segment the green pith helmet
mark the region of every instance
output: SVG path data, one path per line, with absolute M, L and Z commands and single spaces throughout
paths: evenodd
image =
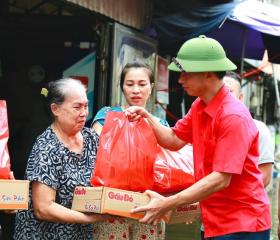
M 173 62 L 168 66 L 169 70 L 180 72 L 182 71 L 189 72 L 214 72 L 234 70 L 238 67 L 227 58 L 224 50 L 220 43 L 214 39 L 201 35 L 201 36 L 189 40 L 184 43 L 181 47 L 175 59 L 173 57 Z

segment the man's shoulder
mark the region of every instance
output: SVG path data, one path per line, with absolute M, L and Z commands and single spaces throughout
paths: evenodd
M 251 115 L 248 109 L 245 105 L 245 104 L 240 101 L 236 99 L 230 98 L 226 98 L 221 106 L 221 108 L 222 112 L 226 115 L 236 115 L 242 117 L 250 117 L 251 119 Z

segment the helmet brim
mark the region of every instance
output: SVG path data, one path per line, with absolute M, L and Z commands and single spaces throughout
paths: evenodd
M 187 60 L 176 58 L 184 70 L 184 71 L 189 72 L 213 72 L 228 71 L 237 69 L 237 66 L 231 61 L 227 58 L 224 58 L 216 60 L 204 60 L 195 61 Z M 173 62 L 169 64 L 168 69 L 172 71 L 178 72 L 182 71 L 176 66 L 177 65 Z

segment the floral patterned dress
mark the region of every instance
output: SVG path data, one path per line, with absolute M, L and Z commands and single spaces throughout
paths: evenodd
M 113 219 L 108 220 L 105 222 L 101 222 L 94 224 L 93 229 L 93 239 L 96 240 L 156 240 L 163 240 L 165 235 L 165 226 L 163 222 L 156 225 L 143 224 L 138 222 L 138 220 L 120 217 L 116 217 Z M 104 124 L 107 112 L 114 111 L 119 112 L 123 111 L 121 107 L 105 107 L 98 111 L 93 121 L 92 126 L 96 121 L 103 126 Z M 165 120 L 159 119 L 162 125 L 168 126 L 168 124 Z
M 26 178 L 32 182 L 37 181 L 43 183 L 56 190 L 56 203 L 60 204 L 65 207 L 71 208 L 74 188 L 77 186 L 89 186 L 96 157 L 99 135 L 87 128 L 82 129 L 84 149 L 81 155 L 72 152 L 61 143 L 56 136 L 51 127 L 48 127 L 43 134 L 38 137 L 29 156 L 26 172 Z M 92 224 L 63 224 L 37 220 L 34 215 L 34 211 L 31 199 L 31 189 L 30 187 L 29 198 L 29 209 L 17 212 L 16 219 L 14 239 L 18 240 L 87 240 L 92 239 Z
M 165 226 L 163 222 L 162 222 L 154 226 L 154 225 L 139 223 L 138 220 L 131 219 L 127 218 L 117 217 L 106 222 L 101 222 L 94 224 L 93 235 L 93 240 L 129 240 L 127 239 L 134 240 L 164 240 Z

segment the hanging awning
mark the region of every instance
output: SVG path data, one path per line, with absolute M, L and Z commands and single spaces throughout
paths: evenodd
M 159 47 L 161 51 L 167 54 L 174 55 L 182 44 L 186 40 L 200 35 L 212 30 L 220 25 L 237 4 L 234 0 L 229 1 L 225 1 L 225 3 L 217 3 L 217 1 L 189 0 L 191 1 L 179 0 L 169 0 L 165 1 L 159 0 L 154 0 L 154 15 L 151 28 L 148 34 L 157 36 Z
M 276 36 L 280 36 L 280 14 L 279 16 L 280 9 L 279 7 L 261 2 L 256 0 L 247 0 L 237 5 L 234 9 L 232 13 L 229 17 L 232 20 L 238 22 L 258 31 L 267 34 Z
M 254 0 L 248 0 L 240 3 L 235 7 L 223 25 L 219 28 L 214 29 L 207 35 L 218 40 L 224 47 L 229 56 L 233 59 L 239 59 L 248 58 L 262 60 L 265 51 L 267 49 L 269 61 L 275 63 L 280 63 L 280 48 L 279 44 L 280 38 L 280 18 L 278 12 L 280 12 L 280 8 L 272 5 L 267 4 Z
M 166 13 L 161 15 L 153 19 L 153 26 L 157 34 L 160 49 L 168 54 L 174 55 L 178 50 L 184 41 L 202 34 L 217 39 L 224 47 L 230 58 L 237 61 L 245 57 L 261 60 L 266 48 L 268 51 L 268 56 L 270 61 L 276 63 L 280 63 L 280 18 L 279 16 L 280 8 L 272 5 L 267 4 L 254 0 L 248 0 L 244 1 L 240 0 L 229 1 L 224 3 L 214 4 L 209 3 L 210 1 L 195 1 L 185 2 L 187 1 L 172 0 L 176 2 L 181 2 L 176 9 L 170 7 L 170 14 Z M 161 0 L 155 0 L 156 3 Z
M 268 56 L 269 61 L 276 63 L 280 63 L 280 47 L 279 43 L 280 39 L 280 15 L 279 17 L 280 8 L 274 5 L 268 4 L 255 0 L 247 0 L 237 5 L 234 9 L 232 13 L 229 17 L 229 19 L 241 26 L 246 31 L 247 35 L 245 54 L 251 48 L 251 51 L 262 50 L 262 56 L 264 51 L 267 50 Z M 254 38 L 248 39 L 248 31 L 252 35 L 254 35 Z M 239 36 L 241 35 L 235 35 L 235 38 Z M 261 60 L 263 58 L 255 58 Z M 253 55 L 254 53 L 246 54 Z M 253 45 L 256 47 L 251 47 Z
M 105 0 L 107 1 L 101 0 L 64 0 L 70 2 L 79 6 L 104 15 L 114 20 L 126 25 L 142 30 L 147 27 L 150 23 L 152 15 L 152 1 L 148 0 L 140 0 L 142 1 L 136 0 Z

